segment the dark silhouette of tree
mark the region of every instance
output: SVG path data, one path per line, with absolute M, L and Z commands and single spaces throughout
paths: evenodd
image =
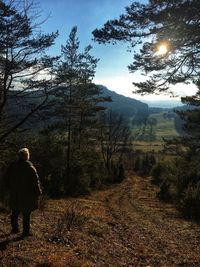
M 18 128 L 36 111 L 46 102 L 48 95 L 48 91 L 52 86 L 53 81 L 51 74 L 51 68 L 54 62 L 58 58 L 47 56 L 45 52 L 48 48 L 53 45 L 58 33 L 43 34 L 40 29 L 42 23 L 37 23 L 37 21 L 39 14 L 36 9 L 33 2 L 24 6 L 24 1 L 16 1 L 18 0 L 9 1 L 1 0 L 0 3 L 0 123 L 1 127 L 0 136 L 0 142 L 6 139 L 12 132 Z M 24 96 L 30 96 L 34 90 L 41 90 L 40 101 L 35 105 L 28 107 L 24 101 Z M 26 112 L 20 119 L 10 117 L 9 108 L 14 105 L 16 108 L 26 106 Z
M 62 55 L 61 60 L 55 69 L 56 80 L 60 87 L 55 90 L 60 101 L 55 101 L 55 114 L 60 119 L 57 125 L 65 134 L 64 139 L 66 139 L 66 179 L 65 183 L 66 189 L 70 179 L 74 179 L 72 176 L 73 172 L 72 167 L 76 152 L 82 149 L 87 150 L 89 143 L 91 146 L 91 140 L 96 141 L 97 129 L 96 130 L 97 115 L 98 111 L 106 109 L 99 104 L 105 101 L 105 97 L 101 96 L 101 89 L 92 82 L 98 60 L 90 54 L 92 48 L 90 45 L 85 48 L 83 52 L 79 52 L 79 41 L 77 37 L 77 27 L 73 27 L 65 46 L 62 46 Z
M 134 134 L 134 138 L 137 139 L 143 140 L 146 130 L 146 129 L 148 122 L 149 114 L 148 110 L 146 110 L 142 112 L 139 110 L 136 114 L 132 121 L 132 125 L 137 127 L 137 131 Z
M 175 112 L 179 115 L 183 122 L 183 129 L 185 133 L 184 135 L 179 142 L 180 143 L 181 143 L 190 150 L 191 156 L 199 155 L 200 153 L 200 102 L 200 90 L 199 81 L 198 84 L 198 91 L 195 96 L 186 97 L 182 98 L 182 102 L 188 105 L 193 106 L 193 108 L 191 109 L 177 111 Z
M 200 29 L 199 25 L 200 21 L 200 2 L 196 0 L 180 0 L 174 1 L 170 0 L 164 1 L 151 0 L 146 4 L 135 2 L 126 8 L 125 14 L 121 15 L 119 19 L 111 20 L 104 24 L 104 28 L 93 30 L 94 39 L 100 43 L 105 43 L 109 42 L 116 43 L 117 41 L 128 42 L 133 49 L 136 45 L 140 45 L 141 49 L 134 53 L 134 62 L 128 66 L 131 73 L 140 70 L 144 72 L 148 76 L 147 80 L 138 83 L 132 82 L 137 87 L 136 92 L 141 94 L 148 93 L 161 92 L 169 90 L 169 85 L 185 82 L 192 82 L 196 83 L 199 79 L 200 63 Z M 161 45 L 164 45 L 167 51 L 159 54 L 158 50 Z
M 157 124 L 157 119 L 155 118 L 150 118 L 152 117 L 148 118 L 148 121 L 147 122 L 150 127 L 149 131 L 150 130 L 149 132 L 150 138 L 153 137 L 153 126 L 154 128 Z

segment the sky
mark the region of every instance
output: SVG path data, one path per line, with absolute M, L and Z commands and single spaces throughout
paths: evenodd
M 153 95 L 145 96 L 135 95 L 131 92 L 134 90 L 133 81 L 140 81 L 143 77 L 138 73 L 130 74 L 127 67 L 132 61 L 133 57 L 132 53 L 127 51 L 127 44 L 107 45 L 99 44 L 93 41 L 92 31 L 97 28 L 101 28 L 106 21 L 110 19 L 118 18 L 120 14 L 124 13 L 125 7 L 130 5 L 134 1 L 130 0 L 53 0 L 38 0 L 39 6 L 42 11 L 42 18 L 48 18 L 42 26 L 42 29 L 46 32 L 50 32 L 59 30 L 59 36 L 56 41 L 56 44 L 50 49 L 49 53 L 56 55 L 60 54 L 61 45 L 66 43 L 66 41 L 73 26 L 77 26 L 78 30 L 77 34 L 80 41 L 80 47 L 81 51 L 87 45 L 91 44 L 93 48 L 91 54 L 96 58 L 100 59 L 98 63 L 94 80 L 95 84 L 101 84 L 105 86 L 109 89 L 123 95 L 141 100 L 149 100 L 153 101 L 160 100 L 169 100 L 169 96 L 157 96 Z M 180 91 L 183 96 L 185 93 L 185 86 L 182 86 L 175 90 Z M 192 95 L 195 91 L 195 86 L 190 86 L 190 92 Z M 174 99 L 170 98 L 170 101 L 177 101 L 178 99 Z M 145 0 L 138 1 L 142 3 L 148 2 Z

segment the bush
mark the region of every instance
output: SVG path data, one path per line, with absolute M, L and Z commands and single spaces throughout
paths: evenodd
M 121 162 L 121 164 L 114 166 L 113 171 L 113 182 L 119 183 L 123 181 L 125 178 L 125 172 L 123 164 Z
M 195 186 L 191 184 L 189 184 L 183 195 L 183 198 L 180 200 L 179 207 L 180 210 L 184 216 L 184 217 L 195 220 L 200 221 L 200 180 Z
M 171 192 L 170 188 L 171 186 L 169 182 L 170 181 L 165 180 L 161 183 L 160 188 L 160 190 L 157 195 L 161 200 L 168 201 L 171 199 Z
M 150 172 L 154 174 L 154 178 L 153 180 L 156 184 L 158 183 L 160 190 L 157 195 L 162 200 L 171 202 L 172 201 L 176 201 L 178 193 L 177 190 L 177 171 L 175 161 L 164 161 L 166 162 L 161 162 L 156 165 L 154 166 L 156 167 L 152 168 L 152 171 Z
M 153 184 L 157 185 L 161 185 L 160 184 L 162 181 L 162 175 L 164 168 L 164 163 L 159 162 L 153 166 L 150 172 L 150 176 L 151 175 L 153 179 L 152 180 Z
M 149 175 L 152 168 L 156 163 L 156 161 L 155 157 L 153 153 L 143 153 L 145 154 L 141 154 L 136 157 L 134 163 L 134 171 L 138 172 L 142 175 Z
M 136 172 L 141 170 L 141 160 L 140 156 L 137 156 L 134 162 L 134 171 L 136 171 Z
M 40 135 L 35 137 L 35 139 L 29 139 L 29 146 L 32 153 L 32 158 L 38 170 L 45 193 L 49 196 L 54 198 L 58 197 L 62 197 L 64 195 L 79 196 L 77 195 L 85 194 L 89 192 L 91 188 L 99 188 L 105 179 L 105 170 L 103 162 L 98 152 L 95 151 L 93 147 L 89 147 L 86 149 L 80 149 L 76 148 L 71 152 L 70 167 L 68 171 L 67 166 L 67 160 L 66 149 L 67 145 L 62 135 L 56 134 L 48 134 L 44 136 Z

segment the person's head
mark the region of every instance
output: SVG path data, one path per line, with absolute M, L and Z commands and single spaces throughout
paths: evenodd
M 27 148 L 23 148 L 19 150 L 18 153 L 19 159 L 28 160 L 29 160 L 30 156 L 29 149 Z

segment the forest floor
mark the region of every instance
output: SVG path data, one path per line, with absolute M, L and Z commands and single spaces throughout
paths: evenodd
M 18 235 L 9 235 L 10 228 L 8 214 L 1 212 L 0 215 L 1 226 L 0 239 L 0 266 L 11 267 L 17 266 L 44 267 L 62 267 L 97 266 L 101 267 L 112 266 L 144 266 L 149 267 L 170 266 L 181 266 L 196 267 L 200 266 L 200 226 L 196 224 L 181 218 L 176 210 L 172 205 L 161 202 L 156 197 L 157 188 L 150 183 L 150 178 L 141 178 L 134 174 L 130 174 L 121 184 L 110 186 L 103 190 L 94 192 L 90 195 L 85 197 L 72 199 L 48 200 L 48 206 L 42 211 L 35 211 L 32 216 L 32 228 L 33 236 L 23 239 Z

